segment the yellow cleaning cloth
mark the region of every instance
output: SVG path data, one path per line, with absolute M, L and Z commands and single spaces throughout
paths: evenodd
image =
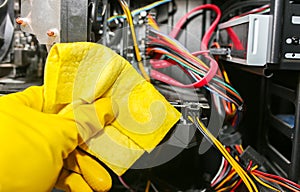
M 90 152 L 105 163 L 115 172 L 119 175 L 123 174 L 143 153 L 145 150 L 149 152 L 155 148 L 180 117 L 180 113 L 149 83 L 139 75 L 133 67 L 123 58 L 108 48 L 99 44 L 84 42 L 78 43 L 69 43 L 55 44 L 52 48 L 48 56 L 45 71 L 44 96 L 45 100 L 44 102 L 43 111 L 47 113 L 55 113 L 64 114 L 82 103 L 91 103 L 100 98 L 110 98 L 117 112 L 115 120 L 109 125 L 100 130 L 93 137 L 88 139 L 82 147 L 86 150 Z

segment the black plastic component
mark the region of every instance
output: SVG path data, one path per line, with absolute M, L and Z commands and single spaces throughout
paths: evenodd
M 0 34 L 0 48 L 4 43 L 4 39 Z
M 292 39 L 292 44 L 295 45 L 299 45 L 299 37 L 294 36 L 290 39 Z
M 289 3 L 294 4 L 300 4 L 300 0 L 290 0 Z
M 247 163 L 251 160 L 255 165 L 259 165 L 260 166 L 264 165 L 265 161 L 264 157 L 257 152 L 257 151 L 250 146 L 248 146 L 244 151 L 242 155 L 240 156 L 243 161 Z
M 213 48 L 209 49 L 209 50 L 212 55 L 224 55 L 222 56 L 226 55 L 224 56 L 229 55 L 230 55 L 230 49 L 228 48 Z
M 299 71 L 279 71 L 273 74 L 275 75 L 270 80 L 268 88 L 268 92 L 267 96 L 269 99 L 268 103 L 267 122 L 266 128 L 264 128 L 267 139 L 265 145 L 261 146 L 264 148 L 264 154 L 270 161 L 274 165 L 282 172 L 282 175 L 286 176 L 290 179 L 296 181 L 300 178 L 300 123 L 299 125 L 300 117 L 300 75 Z M 286 116 L 293 116 L 293 120 L 292 124 L 287 123 L 281 118 L 283 113 Z
M 222 144 L 226 145 L 227 146 L 236 145 L 240 145 L 241 143 L 241 137 L 242 137 L 240 133 L 236 132 L 236 133 L 225 135 L 220 136 L 219 138 Z
M 227 146 L 231 146 L 238 145 L 242 144 L 242 135 L 238 132 L 231 126 L 225 125 L 221 130 L 219 135 L 219 139 L 221 143 Z
M 300 24 L 293 22 L 293 17 L 298 17 L 299 15 L 300 5 L 299 0 L 290 1 L 286 0 L 275 0 L 271 2 L 271 13 L 273 20 L 273 24 L 271 30 L 272 30 L 270 35 L 272 35 L 271 41 L 270 54 L 270 61 L 268 66 L 272 69 L 298 70 L 300 70 L 300 59 L 295 55 L 300 53 L 299 39 L 300 35 L 299 33 L 300 29 Z M 291 39 L 291 43 L 286 43 L 286 39 Z

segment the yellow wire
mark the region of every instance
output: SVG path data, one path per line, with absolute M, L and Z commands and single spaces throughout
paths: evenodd
M 167 38 L 167 40 L 165 37 L 165 40 L 177 47 L 181 49 L 181 51 L 185 52 L 187 54 L 191 56 L 189 57 L 191 57 L 197 61 L 203 66 L 207 67 L 209 66 L 205 64 L 202 60 L 195 56 L 190 53 L 184 49 L 182 49 L 178 46 L 177 46 L 176 42 L 175 42 L 171 39 Z
M 222 188 L 222 184 L 223 185 L 233 177 L 236 173 L 235 171 L 233 172 L 229 175 L 226 177 L 227 178 L 223 180 L 215 189 L 218 190 L 221 186 Z
M 239 158 L 236 154 L 235 158 L 238 162 L 239 160 Z
M 157 1 L 148 5 L 145 6 L 137 9 L 131 12 L 135 14 L 136 12 L 144 10 L 148 8 L 149 7 L 155 6 L 155 5 L 160 3 L 165 1 L 163 0 L 159 0 L 161 1 Z
M 258 168 L 258 165 L 255 165 L 255 166 L 251 168 L 251 172 L 252 171 Z
M 253 190 L 254 189 L 255 192 L 258 192 L 258 190 L 254 182 L 245 171 L 244 169 L 240 167 L 240 166 L 228 152 L 220 142 L 207 130 L 202 122 L 201 122 L 198 117 L 197 120 L 201 128 L 205 133 L 213 142 L 215 145 L 236 171 L 245 184 L 249 191 L 249 192 L 253 192 Z M 193 121 L 192 117 L 189 116 L 188 118 L 193 122 Z M 251 188 L 253 187 L 253 189 Z
M 239 145 L 242 151 L 244 151 L 243 146 L 241 145 Z M 257 165 L 254 167 L 259 167 Z
M 201 128 L 205 133 L 213 142 L 223 155 L 228 161 L 236 171 L 240 177 L 241 177 L 244 182 L 249 190 L 250 191 L 252 191 L 251 185 L 249 183 L 247 179 L 246 177 L 245 179 L 245 174 L 239 170 L 241 169 L 241 168 L 231 156 L 223 146 L 221 144 L 221 148 L 218 142 L 217 143 L 215 138 L 214 140 L 214 136 L 212 136 L 206 129 L 202 129 L 204 128 L 204 125 L 199 121 L 201 120 L 197 119 L 199 124 Z M 188 118 L 193 122 L 192 118 L 189 116 Z
M 230 83 L 229 78 L 226 71 L 224 70 L 223 72 L 222 70 L 224 78 L 226 82 Z
M 267 188 L 272 189 L 272 190 L 280 192 L 280 190 L 279 190 L 264 182 L 253 174 L 252 173 L 252 177 L 258 182 L 262 185 L 266 187 Z
M 152 17 L 151 15 L 149 18 L 148 16 L 148 23 L 153 29 L 154 27 L 154 29 L 159 31 L 159 27 Z
M 160 0 L 160 1 L 155 2 L 140 8 L 133 10 L 132 13 L 134 14 L 139 11 L 142 10 L 144 10 L 148 8 L 149 7 L 156 6 L 156 4 L 163 2 L 164 2 L 164 0 Z M 127 15 L 125 14 L 121 15 L 114 15 L 110 17 L 107 19 L 108 21 L 114 18 L 121 17 L 127 17 Z
M 127 5 L 123 0 L 119 0 L 119 4 L 120 3 L 125 14 L 130 27 L 134 44 L 134 49 L 136 54 L 137 60 L 139 64 L 139 69 L 140 69 L 142 74 L 147 81 L 150 81 L 150 78 L 146 72 L 142 63 L 140 62 L 141 60 L 140 52 L 139 51 L 135 33 L 134 26 L 131 13 Z M 208 67 L 202 60 L 197 57 L 194 56 L 185 50 L 183 49 L 182 51 L 189 55 L 197 61 L 203 66 Z M 142 10 L 153 5 L 154 4 L 162 2 L 164 0 L 156 2 L 155 2 L 146 6 L 133 11 L 134 12 L 141 10 Z M 168 42 L 176 46 L 176 43 L 170 40 L 171 39 L 166 39 Z M 117 17 L 121 15 L 117 15 L 109 18 L 108 20 L 114 17 Z M 156 29 L 155 27 L 152 28 Z
M 251 192 L 252 192 L 252 187 L 255 189 L 253 190 L 258 192 L 258 190 L 255 184 L 251 178 L 249 176 L 244 170 L 244 169 L 240 167 L 240 166 L 232 157 L 219 141 L 207 130 L 202 122 L 197 118 L 197 120 L 200 126 L 203 130 L 213 141 L 216 145 L 220 151 L 224 151 L 222 152 L 225 156 L 226 155 L 227 158 L 226 158 L 232 166 L 236 171 L 237 173 L 241 178 L 242 179 L 249 190 Z
M 141 72 L 145 79 L 149 82 L 150 82 L 150 78 L 146 72 L 142 62 L 142 60 L 139 49 L 137 42 L 134 26 L 131 13 L 127 4 L 123 0 L 119 0 L 119 4 L 120 3 L 123 10 L 127 17 L 127 21 L 130 27 L 132 37 L 134 46 L 134 50 L 136 55 L 136 60 L 138 61 L 138 65 Z
M 271 189 L 275 191 L 281 191 L 271 186 L 264 182 L 253 174 L 254 173 L 251 173 L 254 178 L 260 183 L 265 186 L 266 187 Z M 250 171 L 256 170 L 258 167 L 258 165 L 256 165 L 250 169 L 252 170 Z M 264 184 L 261 183 L 262 181 Z
M 221 192 L 226 191 L 233 188 L 237 183 L 239 181 L 235 181 L 232 185 L 225 187 L 221 189 L 217 190 L 217 192 Z
M 145 192 L 149 192 L 150 187 L 151 183 L 150 179 L 149 181 L 148 179 L 146 187 Z

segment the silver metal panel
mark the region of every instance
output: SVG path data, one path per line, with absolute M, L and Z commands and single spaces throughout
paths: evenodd
M 285 56 L 285 58 L 292 59 L 300 59 L 300 53 L 286 53 Z
M 300 16 L 292 16 L 292 23 L 295 24 L 300 24 Z
M 249 15 L 239 18 L 235 19 L 233 19 L 223 23 L 219 24 L 219 29 L 223 29 L 234 26 L 246 23 L 250 22 L 249 21 Z
M 61 42 L 72 42 L 87 41 L 88 33 L 88 0 L 62 0 L 61 3 Z
M 266 64 L 267 60 L 267 56 L 269 45 L 269 36 L 270 32 L 269 29 L 269 25 L 270 17 L 267 15 L 249 15 L 249 23 L 248 40 L 247 59 L 247 63 L 248 65 L 259 66 L 263 66 Z
M 247 39 L 245 39 L 247 43 L 247 50 L 246 55 L 247 53 L 246 59 L 243 58 L 227 57 L 227 60 L 237 63 L 252 66 L 262 66 L 266 65 L 268 57 L 270 46 L 270 23 L 271 19 L 270 15 L 251 14 L 240 18 L 233 19 L 219 25 L 219 29 L 223 30 L 224 29 L 236 26 L 241 25 L 249 24 L 247 35 Z

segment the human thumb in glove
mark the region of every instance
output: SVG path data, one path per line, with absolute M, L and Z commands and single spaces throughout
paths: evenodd
M 78 143 L 81 139 L 78 132 L 77 124 L 74 119 L 67 116 L 55 114 L 42 113 L 43 99 L 43 87 L 32 87 L 22 92 L 21 92 L 0 97 L 0 144 L 1 148 L 0 167 L 0 192 L 10 192 L 21 191 L 25 192 L 42 191 L 51 191 L 60 173 L 63 166 L 63 159 L 67 158 L 70 153 L 77 147 Z M 102 108 L 102 114 L 107 118 L 98 118 L 109 121 L 108 117 L 113 117 L 113 115 L 108 115 L 104 112 L 106 108 Z M 107 112 L 110 113 L 112 110 L 108 108 Z M 100 123 L 104 125 L 105 121 Z

